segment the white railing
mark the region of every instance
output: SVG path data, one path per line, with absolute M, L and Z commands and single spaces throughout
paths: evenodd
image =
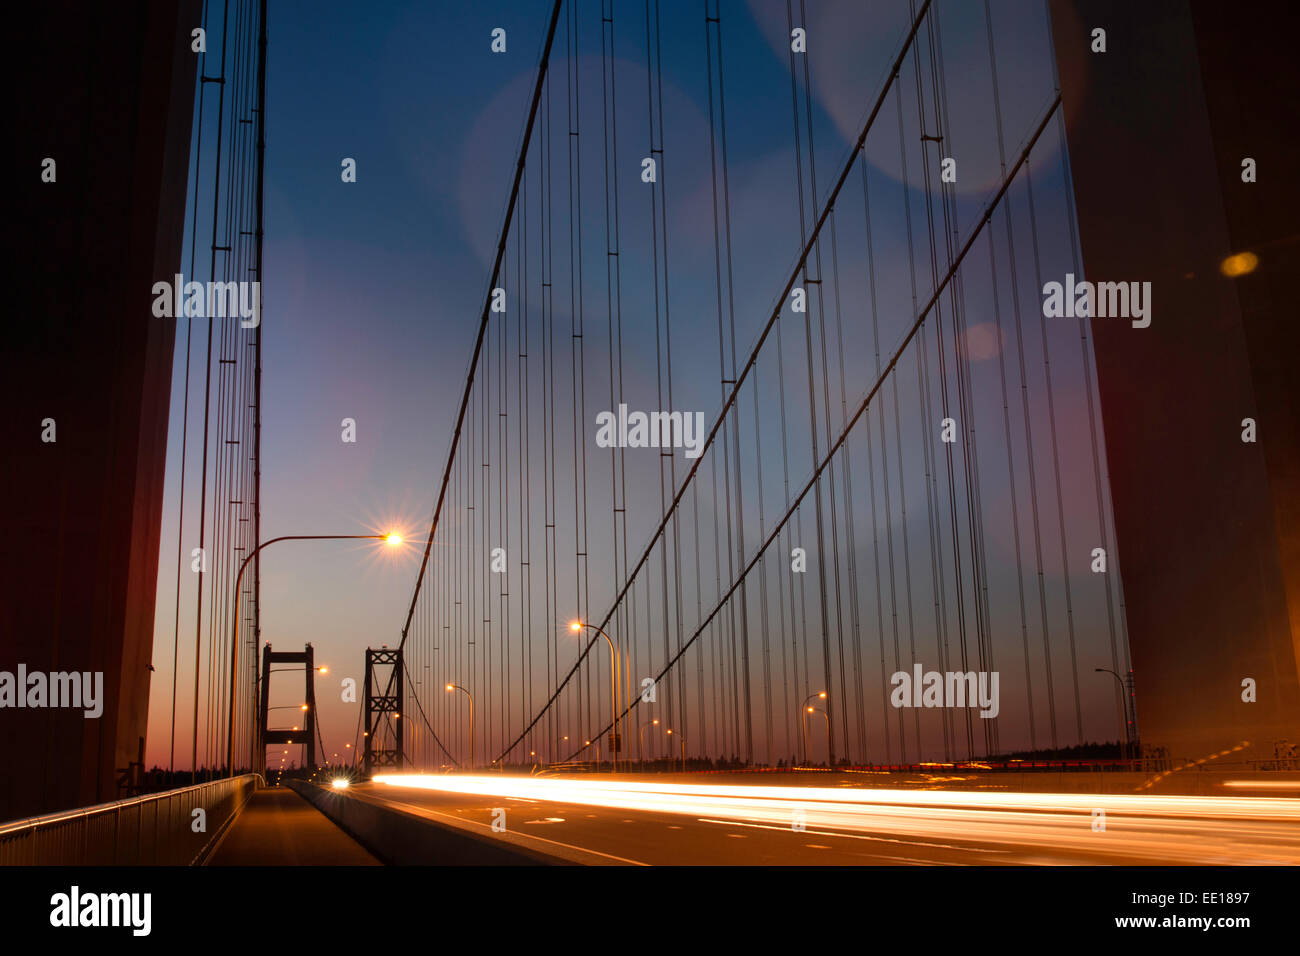
M 211 843 L 240 810 L 258 784 L 266 785 L 259 774 L 252 773 L 184 788 L 0 824 L 0 865 L 192 865 L 201 859 Z

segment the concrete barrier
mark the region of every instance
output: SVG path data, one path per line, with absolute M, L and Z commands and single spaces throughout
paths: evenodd
M 370 800 L 346 790 L 329 789 L 296 780 L 285 782 L 377 858 L 389 865 L 567 865 L 570 861 L 515 844 L 508 839 L 487 836 L 411 814 Z

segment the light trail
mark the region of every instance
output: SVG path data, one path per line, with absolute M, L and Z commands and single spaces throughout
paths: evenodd
M 1222 786 L 1237 789 L 1280 790 L 1300 792 L 1300 780 L 1257 781 L 1253 780 L 1232 780 L 1223 782 Z
M 521 798 L 601 804 L 600 795 L 644 795 L 737 798 L 843 804 L 904 804 L 918 806 L 985 808 L 1013 808 L 1018 810 L 1103 809 L 1149 814 L 1246 816 L 1250 818 L 1273 817 L 1300 823 L 1300 799 L 1102 794 L 1025 793 L 883 789 L 833 789 L 822 787 L 686 784 L 614 780 L 585 780 L 551 777 L 545 779 L 490 775 L 381 774 L 373 777 L 375 783 L 468 794 L 517 796 Z M 609 806 L 633 805 L 613 801 Z
M 719 820 L 743 821 L 793 833 L 796 819 L 809 830 L 839 830 L 842 837 L 865 832 L 1071 852 L 1077 854 L 1179 863 L 1300 864 L 1300 799 L 1139 795 L 1004 793 L 894 790 L 852 790 L 809 787 L 684 784 L 636 781 L 409 774 L 387 774 L 374 777 L 376 784 L 472 796 L 508 797 Z

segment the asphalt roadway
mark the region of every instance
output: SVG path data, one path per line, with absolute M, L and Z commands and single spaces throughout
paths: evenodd
M 739 785 L 729 782 L 684 784 L 653 778 L 572 777 L 568 778 L 450 774 L 446 775 L 397 775 L 350 787 L 349 795 L 576 863 L 604 865 L 1162 865 L 1219 864 L 1292 865 L 1300 863 L 1300 800 L 1288 798 L 960 792 Z

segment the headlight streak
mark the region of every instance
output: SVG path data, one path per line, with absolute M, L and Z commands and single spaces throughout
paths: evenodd
M 1057 849 L 1130 858 L 1154 858 L 1183 863 L 1300 863 L 1300 800 L 1279 798 L 1207 797 L 1142 795 L 1002 793 L 896 790 L 845 790 L 810 787 L 749 786 L 486 776 L 386 774 L 373 778 L 378 784 L 478 796 L 509 797 L 646 812 L 743 821 L 788 832 L 794 811 L 803 811 L 807 829 L 838 830 L 841 836 L 867 832 L 920 837 L 932 841 L 945 838 L 970 842 Z M 1106 832 L 1092 833 L 1089 822 L 1094 809 L 1106 810 Z

